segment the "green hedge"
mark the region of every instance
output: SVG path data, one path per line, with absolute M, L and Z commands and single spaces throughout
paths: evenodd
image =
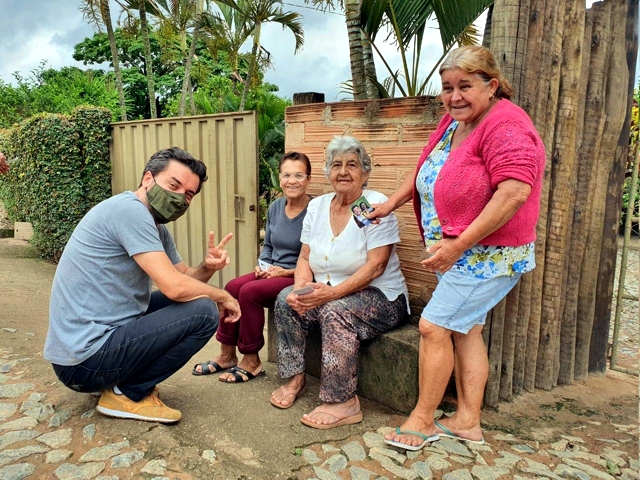
M 41 114 L 24 121 L 10 129 L 0 132 L 0 148 L 10 161 L 9 173 L 0 176 L 0 196 L 12 221 L 27 221 L 32 223 L 34 234 L 32 241 L 43 257 L 57 261 L 77 223 L 94 205 L 111 195 L 111 168 L 108 145 L 110 130 L 111 112 L 105 108 L 87 107 L 77 107 L 70 116 L 55 114 Z

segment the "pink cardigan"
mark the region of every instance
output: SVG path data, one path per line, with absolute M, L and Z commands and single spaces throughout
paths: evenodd
M 461 234 L 478 216 L 487 204 L 500 183 L 508 179 L 515 179 L 531 185 L 532 189 L 528 199 L 510 220 L 500 228 L 480 241 L 480 245 L 519 246 L 535 241 L 546 155 L 544 145 L 528 115 L 522 109 L 506 99 L 502 99 L 493 108 L 470 135 L 450 154 L 438 175 L 434 189 L 434 202 L 444 237 L 455 237 Z M 453 120 L 450 115 L 445 114 L 423 151 L 416 169 L 415 177 L 428 156 L 440 140 Z M 413 204 L 421 235 L 424 235 L 421 220 L 420 198 L 414 180 Z

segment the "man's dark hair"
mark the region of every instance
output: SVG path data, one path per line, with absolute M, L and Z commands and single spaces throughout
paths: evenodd
M 206 166 L 203 162 L 195 158 L 187 152 L 177 147 L 170 148 L 161 150 L 152 155 L 146 166 L 142 174 L 143 178 L 146 172 L 151 172 L 154 176 L 168 168 L 170 161 L 175 160 L 187 166 L 194 174 L 198 175 L 200 181 L 196 193 L 200 192 L 203 183 L 208 179 Z

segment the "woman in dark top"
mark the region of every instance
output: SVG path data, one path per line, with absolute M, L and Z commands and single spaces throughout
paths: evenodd
M 264 246 L 259 257 L 259 264 L 254 271 L 230 281 L 224 288 L 239 302 L 242 313 L 241 319 L 236 322 L 229 322 L 221 318 L 216 337 L 221 344 L 221 352 L 216 359 L 195 365 L 192 374 L 197 375 L 207 375 L 219 372 L 224 372 L 218 379 L 228 383 L 245 382 L 265 373 L 258 353 L 264 345 L 263 327 L 265 322 L 264 308 L 271 308 L 280 291 L 293 284 L 295 268 L 301 247 L 300 236 L 310 197 L 305 193 L 310 181 L 311 165 L 307 155 L 296 152 L 289 152 L 282 157 L 279 167 L 280 184 L 284 195 L 273 202 L 268 211 Z M 244 357 L 238 364 L 236 347 Z

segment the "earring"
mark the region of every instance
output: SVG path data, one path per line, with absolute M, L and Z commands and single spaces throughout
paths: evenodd
M 494 94 L 493 92 L 490 96 L 489 100 L 492 101 L 494 98 Z

